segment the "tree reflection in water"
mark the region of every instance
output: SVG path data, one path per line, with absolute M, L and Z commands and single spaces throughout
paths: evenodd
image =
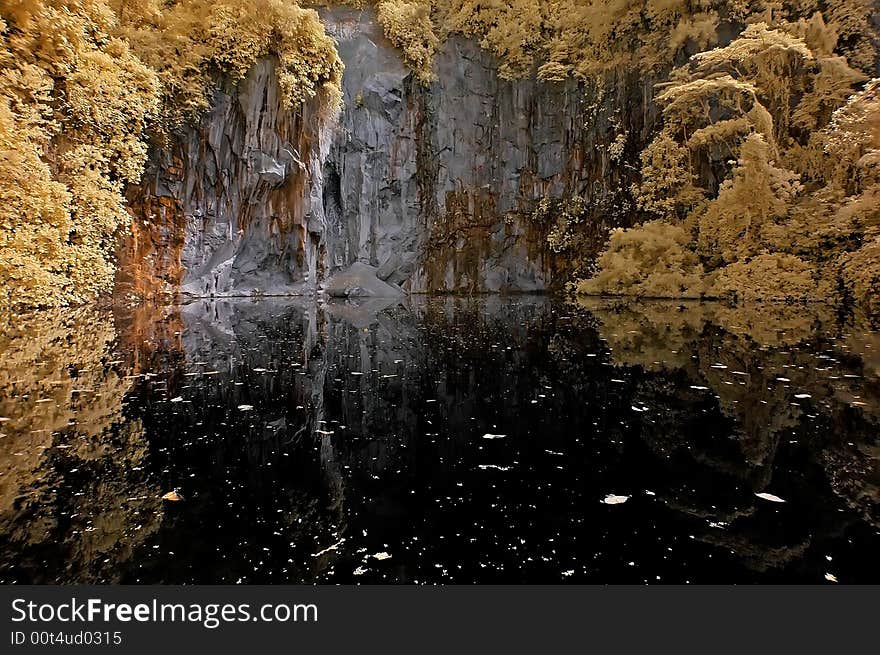
M 487 297 L 323 304 L 291 299 L 213 302 L 129 311 L 70 310 L 15 317 L 0 346 L 0 522 L 0 579 L 9 582 L 668 582 L 822 582 L 828 572 L 844 582 L 877 582 L 878 508 L 879 336 L 857 318 L 838 316 L 820 306 L 726 306 L 718 304 L 583 299 L 573 306 L 547 299 Z M 608 493 L 629 497 L 613 507 L 600 502 Z M 159 499 L 174 488 L 185 500 L 173 503 Z M 755 493 L 779 495 L 786 503 L 770 503 Z

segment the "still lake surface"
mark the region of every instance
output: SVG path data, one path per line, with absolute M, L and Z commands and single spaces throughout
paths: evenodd
M 880 583 L 880 335 L 859 319 L 823 308 L 587 300 L 577 305 L 536 297 L 316 303 L 293 299 L 241 300 L 115 311 L 90 308 L 19 315 L 7 319 L 0 343 L 0 583 L 834 583 Z

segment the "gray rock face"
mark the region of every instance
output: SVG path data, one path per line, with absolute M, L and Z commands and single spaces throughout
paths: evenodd
M 158 286 L 170 286 L 187 296 L 297 295 L 314 293 L 323 260 L 321 241 L 325 227 L 320 193 L 312 193 L 322 187 L 322 126 L 307 104 L 299 113 L 285 109 L 281 100 L 274 59 L 260 60 L 236 88 L 216 91 L 210 112 L 197 127 L 188 127 L 174 137 L 171 147 L 154 152 L 140 186 L 129 191 L 129 202 L 135 213 L 134 238 L 123 246 L 121 279 L 146 296 Z M 161 262 L 158 272 L 147 264 Z
M 451 38 L 436 56 L 436 81 L 428 88 L 416 81 L 377 23 L 374 12 L 338 8 L 321 11 L 327 31 L 335 37 L 346 68 L 343 80 L 345 105 L 336 123 L 320 125 L 307 106 L 298 114 L 281 107 L 273 60 L 260 61 L 238 88 L 217 92 L 212 110 L 199 127 L 183 131 L 172 148 L 155 153 L 143 183 L 129 194 L 136 220 L 134 239 L 121 252 L 123 280 L 135 291 L 161 286 L 195 296 L 332 293 L 346 295 L 388 295 L 389 290 L 421 293 L 541 292 L 565 281 L 572 260 L 596 254 L 609 228 L 632 220 L 625 195 L 635 173 L 622 162 L 632 161 L 646 141 L 656 112 L 650 100 L 652 80 L 607 79 L 601 96 L 577 84 L 501 80 L 493 59 L 473 41 Z M 583 225 L 575 256 L 550 251 L 546 235 L 555 226 L 533 219 L 534 208 L 544 198 L 582 197 L 592 213 Z M 362 275 L 369 266 L 368 285 L 339 284 L 341 271 Z
M 588 247 L 599 248 L 609 227 L 627 223 L 631 213 L 619 196 L 632 182 L 633 172 L 622 165 L 625 156 L 636 155 L 648 136 L 656 111 L 648 100 L 653 86 L 651 80 L 609 79 L 601 97 L 573 82 L 504 81 L 498 77 L 495 61 L 473 41 L 455 37 L 445 43 L 435 60 L 436 80 L 428 89 L 416 82 L 383 34 L 372 12 L 334 9 L 321 13 L 328 31 L 335 37 L 347 70 L 343 79 L 345 103 L 325 167 L 329 270 L 359 261 L 377 267 L 379 277 L 413 292 L 533 292 L 546 290 L 553 283 L 561 259 L 548 249 L 546 236 L 551 226 L 539 224 L 531 217 L 540 199 L 581 196 L 593 210 Z M 607 148 L 620 134 L 626 139 L 617 154 Z M 612 205 L 621 215 L 607 211 Z

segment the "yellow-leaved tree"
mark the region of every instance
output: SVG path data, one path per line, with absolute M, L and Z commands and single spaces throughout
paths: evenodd
M 0 5 L 0 214 L 0 301 L 2 307 L 59 305 L 86 301 L 111 287 L 114 274 L 113 256 L 116 232 L 129 221 L 121 193 L 123 183 L 138 181 L 148 151 L 143 136 L 146 123 L 156 117 L 159 107 L 159 85 L 156 75 L 132 54 L 126 42 L 112 35 L 117 23 L 113 12 L 101 0 L 1 0 Z

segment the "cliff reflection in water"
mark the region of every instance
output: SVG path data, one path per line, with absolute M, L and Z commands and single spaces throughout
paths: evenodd
M 720 305 L 588 300 L 575 307 L 539 297 L 314 303 L 297 300 L 201 302 L 177 308 L 144 307 L 114 316 L 94 309 L 17 317 L 0 346 L 0 580 L 5 582 L 258 583 L 311 582 L 824 582 L 878 582 L 880 477 L 877 426 L 880 415 L 880 336 L 856 320 L 805 307 L 729 307 Z M 602 503 L 609 494 L 629 497 L 622 505 Z M 173 489 L 185 498 L 177 503 L 159 499 Z M 770 502 L 755 493 L 774 494 L 787 502 Z

